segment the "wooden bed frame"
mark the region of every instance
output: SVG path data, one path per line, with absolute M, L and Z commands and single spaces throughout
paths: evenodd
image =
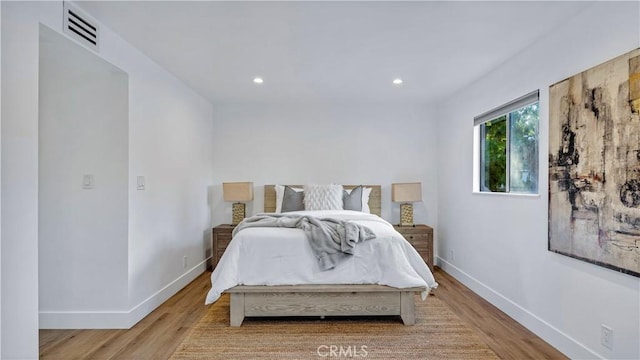
M 427 290 L 423 287 L 407 288 L 397 288 L 380 285 L 303 285 L 281 286 L 254 286 L 238 285 L 224 292 L 230 293 L 230 327 L 240 327 L 245 317 L 319 316 L 366 316 L 399 315 L 405 325 L 413 325 L 415 320 L 414 293 Z M 363 185 L 372 188 L 369 203 L 371 213 L 381 216 L 381 187 L 377 185 Z M 275 212 L 275 185 L 265 185 L 264 198 L 264 212 Z M 344 185 L 344 189 L 350 189 L 358 185 Z M 295 187 L 303 186 L 289 185 Z

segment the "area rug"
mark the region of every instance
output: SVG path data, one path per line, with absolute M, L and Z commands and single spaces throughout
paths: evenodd
M 301 318 L 245 318 L 242 327 L 229 328 L 229 298 L 226 294 L 212 306 L 207 313 L 194 327 L 170 358 L 174 360 L 213 359 L 321 359 L 344 358 L 391 359 L 498 359 L 497 355 L 439 299 L 433 294 L 423 301 L 416 297 L 416 325 L 405 327 L 399 317 Z

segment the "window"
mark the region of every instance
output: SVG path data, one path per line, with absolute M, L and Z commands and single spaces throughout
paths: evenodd
M 476 138 L 476 146 L 478 159 L 475 174 L 477 187 L 474 183 L 474 190 L 482 192 L 515 193 L 538 194 L 538 149 L 539 91 L 535 91 L 500 107 L 479 116 L 474 119 Z

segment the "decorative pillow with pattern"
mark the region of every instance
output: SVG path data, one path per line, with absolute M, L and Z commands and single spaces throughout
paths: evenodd
M 317 185 L 313 184 L 304 186 L 304 204 L 305 210 L 343 210 L 343 189 L 342 185 L 330 184 L 332 185 Z

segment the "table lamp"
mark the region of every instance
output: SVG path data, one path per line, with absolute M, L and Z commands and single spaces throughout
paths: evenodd
M 246 212 L 246 207 L 244 202 L 253 200 L 253 182 L 231 182 L 229 183 L 223 183 L 223 191 L 224 201 L 229 202 L 233 201 L 232 220 L 232 224 L 235 225 L 241 222 L 245 218 Z
M 413 226 L 413 207 L 412 202 L 422 201 L 422 186 L 420 182 L 415 183 L 392 183 L 392 201 L 401 203 L 400 208 L 400 226 Z

